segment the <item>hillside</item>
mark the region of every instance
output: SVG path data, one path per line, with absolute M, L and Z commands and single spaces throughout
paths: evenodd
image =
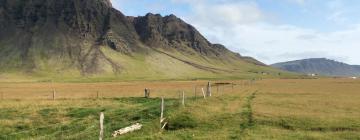
M 258 77 L 264 72 L 272 76 L 278 76 L 280 71 L 266 66 L 262 63 L 250 57 L 244 57 L 229 50 L 221 44 L 212 44 L 192 26 L 173 15 L 163 16 L 156 14 L 149 14 L 139 17 L 127 17 L 117 10 L 113 8 L 109 0 L 74 0 L 70 1 L 64 0 L 0 0 L 0 78 L 20 77 L 23 75 L 33 77 L 42 77 L 46 79 L 73 79 L 94 77 L 99 79 L 185 79 L 208 78 L 235 78 Z
M 280 63 L 277 63 L 270 66 L 293 72 L 297 72 L 307 74 L 317 74 L 329 76 L 359 76 L 360 74 L 360 68 L 359 66 L 351 65 L 323 58 L 315 58 L 311 59 L 308 59 L 292 61 Z

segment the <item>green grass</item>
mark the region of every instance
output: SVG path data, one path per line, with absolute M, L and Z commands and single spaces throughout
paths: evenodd
M 228 97 L 216 97 L 204 100 L 204 99 L 187 98 L 185 107 L 181 106 L 178 99 L 166 99 L 165 104 L 166 108 L 165 115 L 169 124 L 164 131 L 160 131 L 158 122 L 160 114 L 159 106 L 161 100 L 157 98 L 152 99 L 138 98 L 122 98 L 91 100 L 93 99 L 65 100 L 59 100 L 55 101 L 47 100 L 38 100 L 36 104 L 31 104 L 34 100 L 8 100 L 1 103 L 0 130 L 0 139 L 97 139 L 98 133 L 98 120 L 99 112 L 105 112 L 105 138 L 111 138 L 111 132 L 124 127 L 138 122 L 144 125 L 143 130 L 120 137 L 117 139 L 191 139 L 198 136 L 208 138 L 212 137 L 207 135 L 208 131 L 215 131 L 219 134 L 224 132 L 218 127 L 226 128 L 228 124 L 232 124 L 231 118 L 234 115 L 221 112 L 221 108 L 231 107 L 225 101 L 232 98 Z M 217 103 L 221 105 L 214 108 L 212 102 Z M 227 137 L 225 133 L 218 137 Z M 220 113 L 211 114 L 212 110 Z M 240 100 L 232 100 L 235 102 L 243 102 Z M 237 126 L 238 130 L 241 127 Z
M 153 132 L 154 122 L 158 117 L 160 113 L 158 108 L 160 99 L 129 98 L 123 99 L 84 100 L 76 101 L 67 100 L 50 102 L 52 101 L 42 101 L 44 105 L 33 105 L 8 108 L 2 108 L 1 111 L 0 139 L 82 139 L 97 139 L 99 126 L 98 125 L 98 119 L 100 111 L 105 113 L 105 135 L 108 139 L 111 135 L 111 132 L 136 122 L 144 124 L 144 129 L 152 130 L 150 131 Z M 19 102 L 17 101 L 6 101 L 9 102 Z M 172 104 L 169 100 L 167 104 Z
M 218 113 L 220 108 L 229 107 L 224 101 L 231 98 L 214 97 L 209 99 L 191 98 L 186 99 L 186 107 L 181 106 L 178 99 L 165 99 L 165 116 L 169 124 L 166 128 L 166 130 L 160 131 L 159 124 L 160 108 L 160 98 L 149 99 L 143 98 L 127 98 L 97 99 L 60 100 L 53 101 L 49 100 L 35 100 L 36 104 L 33 104 L 34 100 L 7 100 L 1 103 L 0 130 L 0 139 L 97 139 L 99 127 L 98 122 L 99 112 L 105 112 L 105 138 L 111 138 L 111 132 L 138 122 L 144 125 L 143 130 L 117 138 L 120 139 L 191 139 L 195 136 L 207 137 L 207 131 L 218 131 L 218 127 L 224 127 L 217 123 L 222 121 L 226 124 L 231 122 L 227 113 L 213 114 L 206 114 L 212 112 L 212 101 L 222 105 L 215 108 Z M 235 102 L 241 102 L 239 99 Z M 203 115 L 197 115 L 198 112 Z

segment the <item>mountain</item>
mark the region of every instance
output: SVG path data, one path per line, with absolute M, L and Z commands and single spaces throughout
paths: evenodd
M 0 0 L 0 78 L 9 75 L 17 75 L 21 74 L 42 77 L 57 77 L 61 78 L 86 77 L 105 77 L 119 79 L 186 79 L 190 78 L 247 77 L 256 76 L 260 73 L 266 73 L 278 75 L 279 71 L 269 67 L 250 57 L 245 57 L 231 51 L 221 44 L 212 44 L 193 27 L 174 15 L 164 16 L 150 13 L 144 16 L 136 17 L 126 16 L 112 7 L 110 0 Z
M 331 60 L 324 58 L 313 58 L 311 59 L 307 59 L 292 61 L 280 63 L 278 63 L 271 65 L 271 66 L 282 69 L 288 71 L 301 73 L 308 74 L 317 74 L 329 76 L 360 76 L 360 66 L 346 64 L 344 63 Z

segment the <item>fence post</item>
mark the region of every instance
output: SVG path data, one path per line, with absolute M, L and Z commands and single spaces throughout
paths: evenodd
M 161 106 L 161 114 L 160 119 L 161 121 L 163 117 L 164 105 L 164 97 L 162 97 Z
M 162 122 L 164 121 L 163 117 L 164 119 L 164 97 L 161 97 L 161 104 L 160 108 L 161 112 L 160 117 L 160 128 L 162 128 Z
M 210 82 L 208 82 L 207 87 L 206 96 L 212 97 L 211 96 L 211 86 Z
M 53 91 L 52 94 L 52 99 L 55 100 L 56 96 L 56 90 L 53 83 L 53 80 L 51 80 L 51 87 Z
M 164 114 L 163 111 L 164 113 L 164 97 L 162 97 L 161 100 L 161 108 L 160 123 L 160 129 L 164 129 L 164 128 L 167 123 L 165 121 L 164 125 L 163 123 L 165 120 L 164 116 L 163 118 Z
M 202 88 L 202 90 L 203 98 L 206 99 L 206 95 L 204 91 L 204 88 Z
M 54 101 L 56 97 L 56 91 L 57 90 L 53 89 L 53 92 L 52 97 Z
M 100 129 L 99 140 L 103 140 L 104 130 L 103 131 L 104 127 L 103 125 L 104 119 L 104 114 L 102 111 L 100 114 Z
M 4 94 L 5 93 L 1 92 L 1 99 L 4 100 Z
M 145 94 L 145 98 L 150 98 L 150 89 L 145 88 L 145 92 L 144 90 Z

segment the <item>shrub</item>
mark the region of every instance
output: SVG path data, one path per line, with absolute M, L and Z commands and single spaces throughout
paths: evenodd
M 175 130 L 189 128 L 194 128 L 198 125 L 197 124 L 196 120 L 195 120 L 190 117 L 186 115 L 179 115 L 169 119 L 168 122 L 167 127 L 166 125 L 166 130 Z

